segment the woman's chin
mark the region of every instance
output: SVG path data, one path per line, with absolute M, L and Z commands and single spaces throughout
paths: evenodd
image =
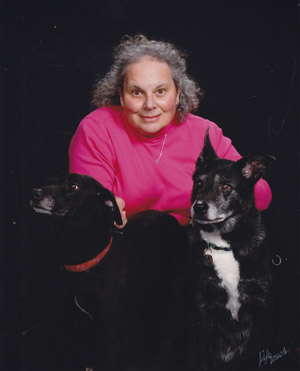
M 158 125 L 145 125 L 136 129 L 139 131 L 140 131 L 140 133 L 146 136 L 153 136 L 159 133 L 165 126 L 162 127 Z
M 167 126 L 168 126 L 169 122 L 167 123 L 162 123 L 157 121 L 153 121 L 151 122 L 144 122 L 136 123 L 133 125 L 135 129 L 145 136 L 152 136 L 157 134 L 163 129 Z

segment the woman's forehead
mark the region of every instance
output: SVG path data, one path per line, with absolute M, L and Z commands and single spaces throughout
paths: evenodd
M 127 66 L 125 74 L 124 83 L 127 85 L 137 86 L 151 84 L 161 85 L 168 84 L 173 80 L 172 77 L 169 65 L 165 62 L 162 62 L 148 57 L 143 57 L 140 61 L 131 64 Z

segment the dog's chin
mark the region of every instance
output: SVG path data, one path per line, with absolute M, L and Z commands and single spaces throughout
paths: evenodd
M 58 217 L 62 217 L 66 216 L 69 212 L 69 209 L 62 209 L 54 211 L 53 210 L 52 214 Z
M 44 214 L 49 215 L 53 215 L 59 217 L 63 217 L 67 215 L 69 211 L 70 210 L 66 208 L 64 209 L 54 210 L 51 208 L 47 208 L 37 205 L 35 205 L 33 201 L 30 201 L 30 205 L 36 213 Z
M 200 229 L 208 230 L 212 230 L 216 229 L 221 233 L 230 233 L 233 229 L 239 218 L 239 214 L 232 213 L 232 214 L 224 216 L 219 218 L 211 219 L 197 218 L 195 215 L 192 219 L 192 222 L 194 225 L 198 225 Z
M 227 219 L 226 217 L 222 217 L 210 220 L 208 219 L 202 219 L 194 217 L 193 220 L 193 222 L 195 222 L 199 224 L 203 224 L 207 225 L 212 224 L 218 224 L 223 222 Z
M 230 212 L 222 214 L 220 216 L 213 219 L 210 219 L 206 217 L 202 216 L 193 215 L 192 219 L 193 221 L 193 222 L 204 225 L 217 225 L 226 222 L 236 215 L 234 214 L 236 213 Z
M 32 206 L 33 210 L 37 213 L 52 215 L 52 210 L 50 210 L 34 206 Z

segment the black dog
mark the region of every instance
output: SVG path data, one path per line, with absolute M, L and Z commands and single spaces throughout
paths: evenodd
M 192 362 L 197 370 L 213 370 L 238 364 L 245 357 L 258 345 L 258 335 L 261 319 L 268 302 L 271 279 L 268 268 L 267 250 L 265 244 L 265 229 L 262 224 L 261 216 L 254 203 L 254 185 L 265 172 L 268 165 L 273 161 L 271 157 L 259 154 L 248 156 L 236 162 L 218 158 L 210 142 L 207 131 L 204 147 L 197 161 L 193 177 L 194 183 L 191 200 L 192 204 L 191 212 L 193 225 L 190 232 L 191 256 L 190 266 L 194 288 L 195 321 L 194 344 L 194 358 Z
M 62 369 L 67 370 L 118 370 L 177 370 L 182 346 L 176 347 L 181 341 L 180 323 L 181 319 L 180 308 L 183 304 L 182 300 L 182 275 L 181 270 L 185 247 L 182 232 L 176 220 L 172 216 L 154 211 L 143 212 L 130 220 L 122 233 L 114 233 L 114 222 L 121 224 L 121 217 L 113 195 L 93 178 L 75 174 L 71 174 L 55 180 L 53 184 L 33 191 L 31 205 L 36 212 L 49 214 L 55 217 L 57 224 L 58 245 L 62 263 L 73 288 L 74 296 L 74 303 L 78 316 L 73 319 L 69 318 L 69 330 L 65 347 L 71 349 L 73 363 L 68 359 Z

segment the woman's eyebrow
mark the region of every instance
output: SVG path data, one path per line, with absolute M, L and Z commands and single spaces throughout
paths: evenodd
M 127 88 L 132 89 L 138 89 L 142 90 L 142 88 L 134 84 L 129 84 L 128 83 Z
M 157 89 L 168 86 L 170 84 L 166 83 L 163 83 L 159 85 L 155 88 Z
M 137 85 L 133 84 L 128 84 L 127 87 L 129 89 L 135 89 L 144 90 L 143 88 Z M 165 87 L 169 85 L 167 82 L 164 82 L 160 84 L 154 88 L 154 90 L 157 89 L 161 89 L 159 88 Z

